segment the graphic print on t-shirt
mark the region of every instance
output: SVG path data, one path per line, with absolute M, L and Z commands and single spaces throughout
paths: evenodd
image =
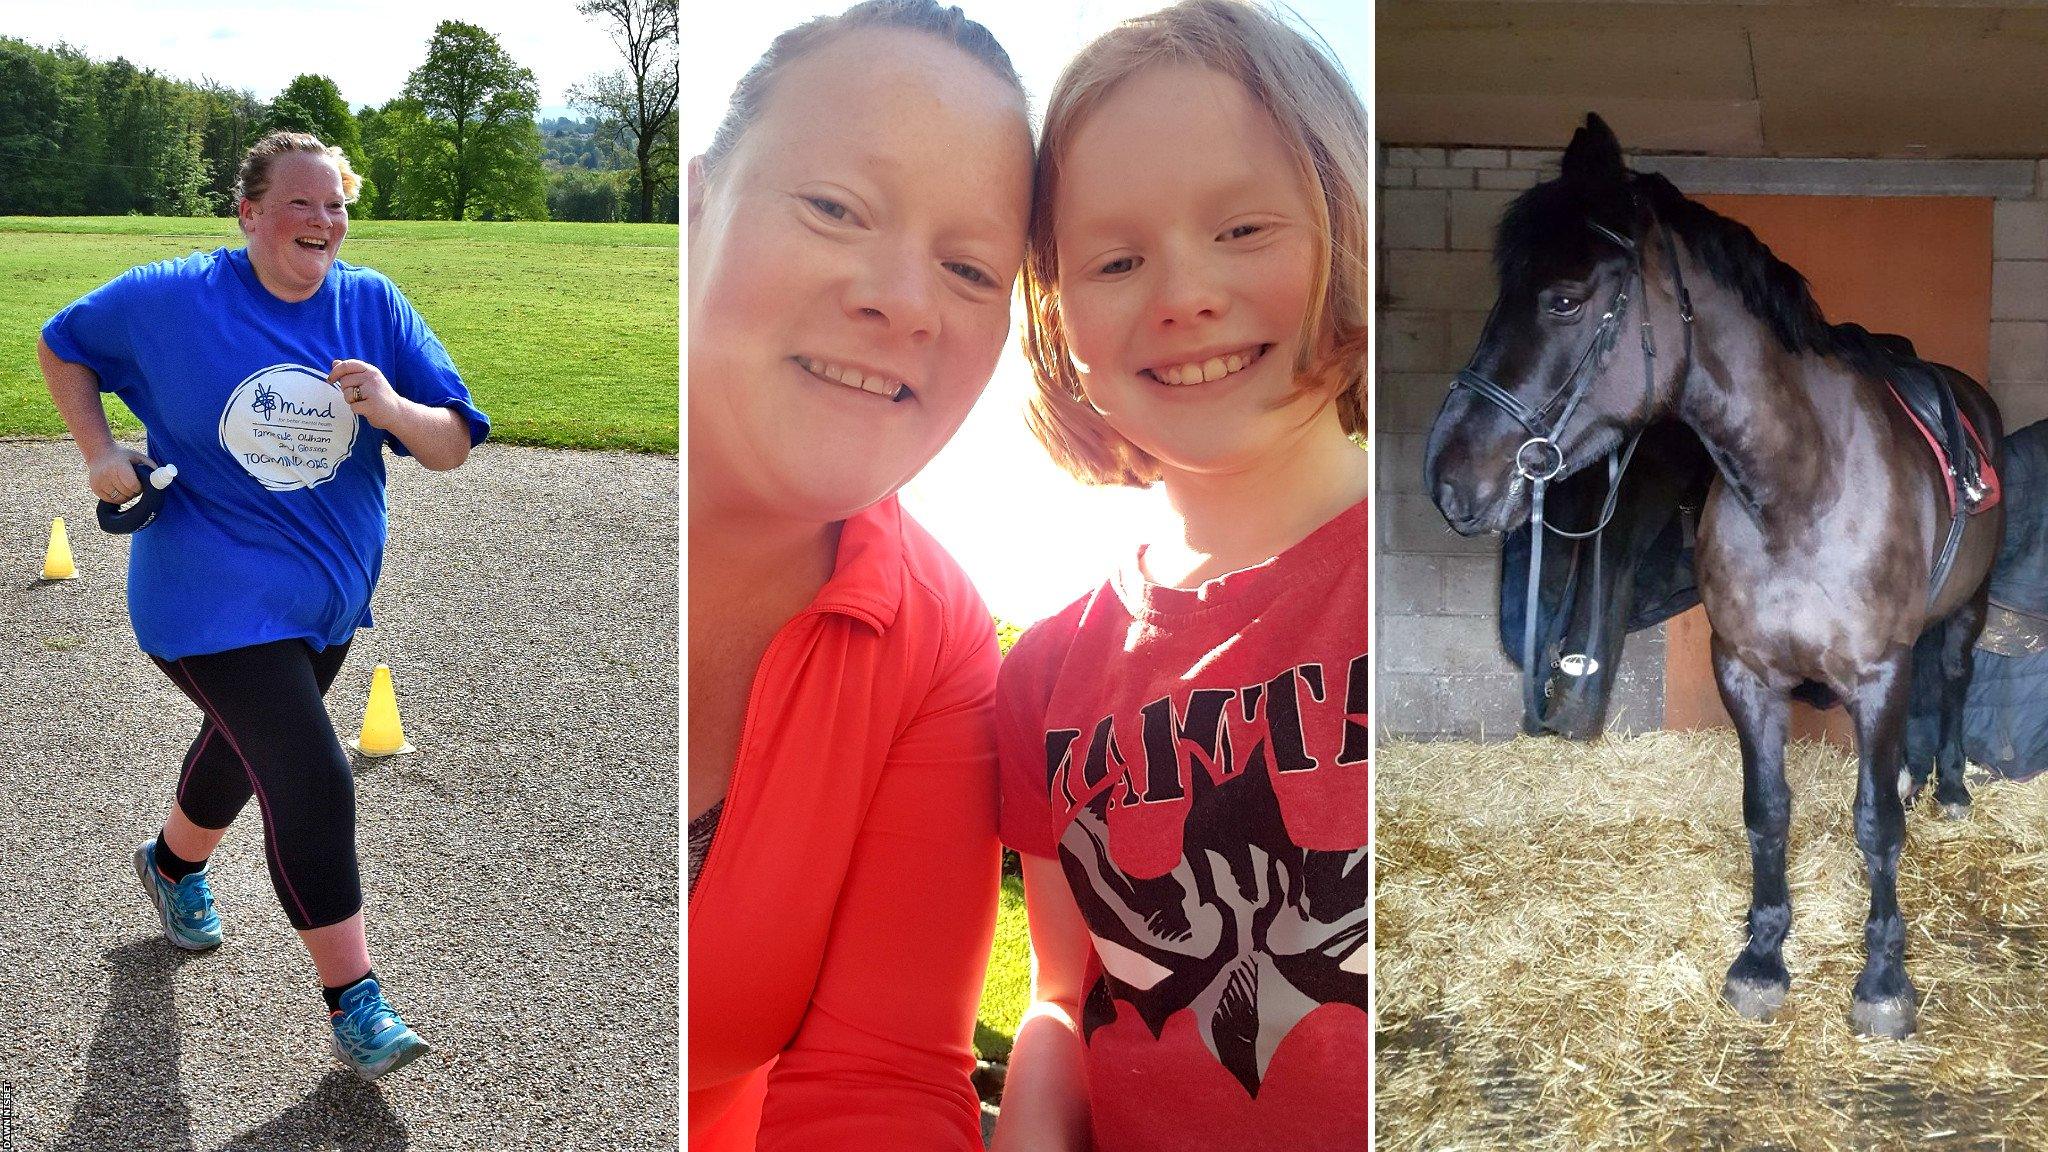
M 220 445 L 254 478 L 271 492 L 310 489 L 332 478 L 353 448 L 359 420 L 343 399 L 340 391 L 322 372 L 297 364 L 277 364 L 252 373 L 235 390 L 220 416 Z
M 1157 1039 L 1170 1016 L 1189 1008 L 1209 1053 L 1255 1098 L 1276 1050 L 1297 1022 L 1323 1004 L 1346 1003 L 1367 1011 L 1367 855 L 1361 818 L 1355 850 L 1304 850 L 1289 833 L 1273 774 L 1309 774 L 1327 767 L 1362 765 L 1366 758 L 1366 659 L 1362 653 L 1350 666 L 1337 731 L 1305 731 L 1296 691 L 1326 700 L 1322 665 L 1300 664 L 1263 683 L 1240 689 L 1203 689 L 1146 704 L 1138 734 L 1141 753 L 1127 761 L 1117 746 L 1113 717 L 1105 717 L 1084 746 L 1075 728 L 1047 732 L 1049 800 L 1063 808 L 1077 804 L 1058 844 L 1060 863 L 1094 939 L 1103 972 L 1088 990 L 1083 1007 L 1084 1037 L 1115 1021 L 1117 999 L 1131 1004 Z M 1179 800 L 1186 795 L 1181 858 L 1165 874 L 1145 879 L 1121 869 L 1112 858 L 1110 809 Z

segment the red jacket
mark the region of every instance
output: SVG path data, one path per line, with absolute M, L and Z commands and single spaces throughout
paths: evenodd
M 974 1020 L 993 934 L 998 877 L 993 699 L 999 656 L 990 615 L 963 572 L 891 498 L 845 522 L 832 577 L 811 604 L 775 635 L 754 679 L 734 770 L 716 833 L 689 903 L 689 1124 L 691 1152 L 980 1149 L 978 1098 L 970 1082 Z

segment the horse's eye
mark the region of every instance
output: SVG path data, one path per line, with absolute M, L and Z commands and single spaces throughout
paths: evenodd
M 1551 315 L 1559 317 L 1569 317 L 1577 314 L 1583 306 L 1582 299 L 1560 294 L 1549 297 L 1547 305 L 1547 310 Z

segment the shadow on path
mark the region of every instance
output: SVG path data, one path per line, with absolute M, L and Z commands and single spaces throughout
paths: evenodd
M 409 1133 L 378 1090 L 348 1071 L 338 1067 L 326 1074 L 310 1094 L 269 1122 L 241 1133 L 223 1147 L 223 1152 L 269 1152 L 282 1148 L 330 1148 L 340 1152 L 400 1152 L 409 1147 Z
M 193 956 L 154 936 L 107 951 L 109 999 L 88 1051 L 84 1086 L 69 1122 L 53 1146 L 59 1152 L 194 1152 L 191 1112 L 181 1095 L 179 1072 L 182 1053 L 173 992 L 175 972 Z M 400 1152 L 410 1146 L 407 1129 L 376 1088 L 338 1067 L 323 1077 L 311 1092 L 270 1121 L 236 1135 L 223 1148 L 242 1152 L 311 1147 L 347 1152 Z
M 130 1152 L 143 1148 L 174 1152 L 192 1152 L 188 1111 L 179 1087 L 180 1043 L 172 993 L 174 974 L 192 956 L 159 937 L 124 944 L 103 954 L 108 967 L 108 1002 L 89 1048 L 83 1089 L 68 1125 L 53 1146 L 61 1152 Z

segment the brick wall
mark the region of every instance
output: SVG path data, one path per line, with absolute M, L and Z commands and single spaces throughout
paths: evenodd
M 2034 184 L 2029 197 L 2005 196 L 1994 203 L 1993 284 L 1989 387 L 2001 406 L 2008 430 L 2048 417 L 2048 159 L 2036 162 Z
M 1496 641 L 1498 585 L 1496 540 L 1453 536 L 1421 488 L 1421 460 L 1426 431 L 1454 373 L 1470 354 L 1496 290 L 1490 264 L 1491 233 L 1502 209 L 1519 191 L 1555 174 L 1556 150 L 1396 147 L 1381 151 L 1378 371 L 1375 381 L 1380 550 L 1377 610 L 1378 698 L 1375 717 L 1387 732 L 1398 736 L 1507 738 L 1519 730 L 1519 678 Z M 1993 291 L 1988 386 L 2005 411 L 2008 429 L 2048 417 L 2048 161 L 1794 160 L 1637 156 L 1632 167 L 1662 172 L 1688 193 L 1961 196 L 1994 198 Z M 1662 723 L 1664 642 L 1661 628 L 1633 634 L 1628 640 L 1610 715 L 1614 731 L 1650 730 Z

